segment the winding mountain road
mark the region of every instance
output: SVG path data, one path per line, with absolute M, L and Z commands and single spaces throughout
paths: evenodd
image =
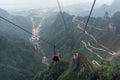
M 111 51 L 103 45 L 101 44 L 99 45 L 105 49 L 95 47 L 90 44 L 90 42 L 88 42 L 88 46 L 94 49 L 106 52 L 111 55 L 115 55 L 116 53 L 113 51 Z M 76 16 L 75 16 L 72 21 L 77 25 L 77 28 L 83 31 L 85 29 L 82 28 L 80 22 L 79 24 L 79 19 L 78 21 Z M 85 34 L 91 38 L 97 43 L 98 43 L 97 39 L 91 34 L 86 31 L 85 30 Z M 90 48 L 86 47 L 91 53 L 92 50 Z M 84 42 L 81 43 L 86 44 Z M 86 45 L 85 44 L 85 46 L 86 46 Z
M 119 50 L 115 53 L 116 54 L 106 59 L 108 61 L 112 61 L 113 59 L 114 58 L 118 56 L 120 56 L 120 50 Z
M 101 44 L 98 45 L 102 47 L 103 48 L 95 47 L 93 45 L 92 46 L 90 42 L 86 43 L 86 42 L 82 40 L 81 42 L 84 44 L 87 50 L 95 54 L 101 59 L 103 60 L 103 58 L 99 55 L 93 51 L 93 49 L 106 52 L 113 57 L 108 58 L 110 59 L 110 60 L 114 58 L 116 56 L 120 55 L 120 53 L 117 54 L 117 53 L 108 49 L 108 48 Z M 77 20 L 77 16 L 73 17 L 73 18 L 72 22 L 76 24 L 78 29 L 80 29 L 82 32 L 84 30 L 82 26 L 80 25 L 82 24 L 85 25 L 82 23 L 80 23 L 78 19 Z M 97 39 L 91 34 L 86 31 L 85 30 L 85 34 L 91 38 L 96 42 L 96 45 L 98 43 Z M 97 65 L 100 66 L 100 64 L 95 60 L 93 60 L 92 63 Z M 94 28 L 100 31 L 102 31 L 102 29 L 98 28 Z M 120 51 L 119 50 L 119 52 L 120 52 Z

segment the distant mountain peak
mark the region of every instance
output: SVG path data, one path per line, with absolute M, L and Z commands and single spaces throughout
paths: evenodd
M 60 12 L 59 10 L 58 15 L 61 16 L 61 13 L 64 15 L 64 17 L 67 16 L 71 16 L 69 13 L 65 12 L 66 11 Z
M 114 0 L 112 4 L 112 6 L 116 6 L 115 7 L 119 6 L 120 0 Z
M 120 0 L 114 0 L 113 3 L 120 3 Z
M 0 9 L 0 16 L 7 17 L 9 16 L 9 13 L 5 10 L 1 8 Z

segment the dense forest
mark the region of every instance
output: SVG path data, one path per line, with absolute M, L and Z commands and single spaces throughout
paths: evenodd
M 104 7 L 109 11 L 105 10 L 101 13 L 97 14 L 96 12 L 102 10 L 103 6 L 95 9 L 95 12 L 92 17 L 91 16 L 84 34 L 83 33 L 86 23 L 88 16 L 74 15 L 72 15 L 67 12 L 62 12 L 63 15 L 61 17 L 61 12 L 53 11 L 51 9 L 47 11 L 48 10 L 38 10 L 40 11 L 33 10 L 26 12 L 29 14 L 24 13 L 24 11 L 23 10 L 22 15 L 14 15 L 9 13 L 3 9 L 0 8 L 0 15 L 23 28 L 24 29 L 29 32 L 26 32 L 0 18 L 0 80 L 120 80 L 120 44 L 120 13 L 119 8 L 115 9 L 115 12 L 111 12 L 110 8 L 114 8 L 116 3 L 118 6 L 117 1 L 119 0 L 115 0 L 112 4 L 108 6 L 106 4 Z M 56 62 L 52 60 L 55 51 L 60 53 L 61 55 L 60 61 Z M 45 63 L 43 59 L 47 59 Z M 56 47 L 55 49 L 53 45 L 57 46 Z M 87 12 L 82 12 L 85 13 Z

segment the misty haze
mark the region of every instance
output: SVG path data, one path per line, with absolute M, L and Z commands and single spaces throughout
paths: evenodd
M 0 0 L 0 80 L 120 80 L 120 22 L 120 0 Z

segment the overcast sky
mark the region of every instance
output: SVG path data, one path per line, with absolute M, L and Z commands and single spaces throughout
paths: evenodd
M 57 0 L 0 0 L 0 8 L 12 10 L 10 9 L 24 9 L 37 8 L 41 8 L 42 7 L 43 8 L 48 7 L 52 7 L 57 6 Z M 73 4 L 91 3 L 94 1 L 92 0 L 59 0 L 62 6 L 65 6 Z M 97 6 L 99 4 L 103 4 L 103 3 L 107 4 L 111 4 L 113 0 L 97 0 Z

